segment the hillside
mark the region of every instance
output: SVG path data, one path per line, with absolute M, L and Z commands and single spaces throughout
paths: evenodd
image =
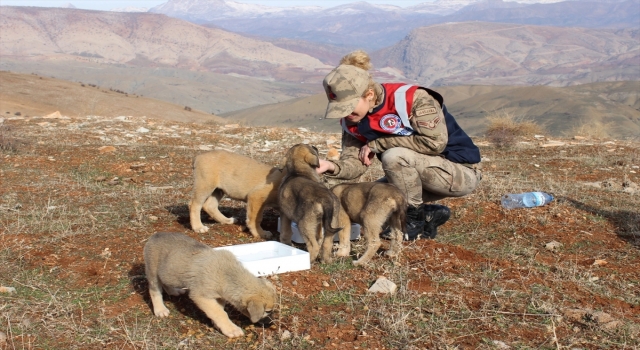
M 322 91 L 321 84 L 277 82 L 248 77 L 202 71 L 194 71 L 167 67 L 147 68 L 86 62 L 54 61 L 37 61 L 2 59 L 0 63 L 0 70 L 29 74 L 34 73 L 39 75 L 115 89 L 180 105 L 184 105 L 207 112 L 216 114 L 243 109 L 254 106 L 280 102 Z
M 149 13 L 123 13 L 51 8 L 23 7 L 4 7 L 0 7 L 0 52 L 3 58 L 38 60 L 67 60 L 130 65 L 138 67 L 170 67 L 194 70 L 204 70 L 218 73 L 247 75 L 270 79 L 286 80 L 284 72 L 289 71 L 310 75 L 328 67 L 313 57 L 285 50 L 268 43 L 214 28 L 207 28 L 162 15 Z
M 489 116 L 509 114 L 521 120 L 533 121 L 543 127 L 551 136 L 570 136 L 578 132 L 589 132 L 616 138 L 637 138 L 640 133 L 640 81 L 618 82 L 585 84 L 569 87 L 527 86 L 518 87 L 508 86 L 458 86 L 438 87 L 434 89 L 443 95 L 447 106 L 458 122 L 470 135 L 479 136 L 484 134 Z M 223 114 L 220 116 L 235 121 L 245 121 L 247 125 L 292 126 L 306 127 L 314 130 L 339 132 L 340 127 L 336 120 L 323 120 L 327 102 L 325 93 Z
M 491 85 L 539 85 L 564 86 L 603 81 L 640 80 L 640 70 L 637 65 L 640 60 L 640 44 L 636 32 L 603 30 L 478 22 L 441 24 L 415 29 L 403 40 L 392 46 L 373 53 L 372 57 L 376 68 L 391 67 L 400 70 L 406 78 L 429 86 L 486 84 Z
M 103 87 L 61 80 L 30 74 L 17 74 L 0 70 L 0 117 L 11 117 L 20 116 L 25 117 L 46 116 L 56 112 L 61 112 L 56 116 L 73 117 L 82 117 L 98 115 L 111 118 L 122 117 L 129 119 L 138 119 L 145 117 L 172 121 L 223 124 L 228 122 L 224 119 L 195 109 L 185 110 L 185 106 L 172 104 L 164 101 L 128 94 L 118 90 L 112 90 Z

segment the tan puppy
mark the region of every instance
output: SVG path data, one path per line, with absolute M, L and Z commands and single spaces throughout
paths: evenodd
M 194 184 L 192 198 L 189 205 L 190 209 L 190 221 L 192 229 L 198 233 L 208 232 L 208 227 L 203 225 L 200 218 L 200 213 L 203 208 L 215 221 L 225 224 L 232 224 L 236 222 L 236 218 L 228 218 L 218 211 L 219 202 L 224 195 L 237 200 L 241 200 L 247 202 L 246 213 L 246 226 L 254 237 L 267 239 L 272 237 L 271 232 L 263 230 L 260 225 L 265 207 L 278 208 L 278 190 L 283 174 L 278 168 L 269 166 L 244 156 L 222 150 L 216 150 L 195 156 L 193 163 Z
M 361 265 L 367 263 L 377 251 L 381 244 L 379 236 L 385 224 L 388 223 L 391 230 L 390 234 L 391 238 L 390 249 L 386 251 L 386 255 L 392 257 L 399 255 L 406 223 L 407 200 L 405 194 L 392 184 L 377 182 L 367 182 L 363 183 L 345 183 L 334 186 L 331 190 L 339 199 L 341 204 L 340 223 L 345 227 L 339 232 L 340 247 L 336 256 L 348 256 L 350 249 L 350 233 L 351 221 L 360 224 L 362 235 L 366 238 L 367 246 L 365 253 L 358 260 L 354 261 L 354 265 Z
M 210 247 L 180 233 L 159 232 L 150 237 L 144 247 L 144 259 L 150 295 L 155 315 L 159 317 L 169 316 L 169 311 L 163 302 L 162 289 L 169 295 L 179 295 L 188 292 L 190 298 L 212 321 L 226 337 L 240 337 L 244 334 L 241 328 L 232 323 L 224 309 L 225 301 L 247 316 L 254 323 L 266 316 L 273 309 L 276 299 L 276 292 L 274 287 L 269 281 L 256 277 L 243 267 L 231 252 L 224 250 L 214 250 Z
M 285 244 L 291 245 L 291 221 L 296 222 L 301 235 L 307 247 L 311 262 L 315 261 L 321 249 L 319 241 L 322 240 L 322 262 L 329 262 L 331 258 L 331 251 L 333 243 L 333 237 L 341 228 L 337 227 L 339 223 L 339 217 L 340 205 L 336 196 L 320 182 L 320 178 L 315 170 L 319 165 L 318 153 L 316 148 L 305 144 L 298 144 L 289 149 L 286 156 L 285 175 L 280 186 L 279 195 L 282 233 L 281 231 L 280 241 Z M 321 240 L 323 225 L 324 227 L 324 236 Z

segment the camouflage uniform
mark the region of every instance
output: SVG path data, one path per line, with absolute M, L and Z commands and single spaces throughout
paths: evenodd
M 481 180 L 480 164 L 462 164 L 453 162 L 440 155 L 448 143 L 448 133 L 444 114 L 440 103 L 425 90 L 419 89 L 414 92 L 412 110 L 408 112 L 411 126 L 415 132 L 411 135 L 406 136 L 388 135 L 366 142 L 372 152 L 377 154 L 381 160 L 387 181 L 406 192 L 410 205 L 417 205 L 447 197 L 459 197 L 468 194 L 474 190 Z M 335 166 L 334 173 L 324 173 L 329 178 L 352 180 L 362 175 L 368 169 L 358 158 L 359 151 L 366 144 L 347 132 L 342 133 L 342 153 L 338 161 L 331 161 Z M 349 87 L 342 89 L 338 88 L 345 85 L 344 81 L 334 82 L 327 88 L 328 75 L 325 79 L 325 86 L 330 102 L 327 111 L 327 117 L 345 116 L 353 111 L 353 106 L 340 102 L 340 97 L 348 95 Z M 374 109 L 384 101 L 384 90 L 381 85 L 376 83 L 375 90 L 377 98 Z M 332 100 L 337 101 L 332 107 Z M 348 97 L 353 98 L 353 93 Z

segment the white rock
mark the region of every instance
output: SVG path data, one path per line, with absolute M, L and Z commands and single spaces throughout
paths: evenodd
M 302 132 L 308 132 L 309 130 L 303 127 L 299 127 L 298 130 Z
M 495 345 L 497 349 L 503 350 L 507 350 L 512 348 L 511 347 L 505 343 L 501 341 L 495 340 L 493 340 L 493 344 Z
M 291 334 L 288 330 L 284 330 L 281 335 L 281 337 L 280 335 L 281 340 L 287 340 L 291 338 Z
M 142 127 L 141 127 L 137 129 L 136 132 L 141 133 L 148 133 L 150 130 L 146 128 Z
M 562 243 L 555 241 L 554 241 L 547 243 L 545 246 L 546 249 L 551 251 L 555 251 L 562 247 Z
M 212 148 L 206 145 L 200 145 L 199 147 L 198 145 L 198 150 L 207 151 L 211 151 L 212 149 Z
M 16 289 L 12 287 L 8 287 L 0 286 L 0 293 L 6 293 L 11 294 L 16 293 Z
M 368 291 L 373 293 L 394 294 L 397 288 L 397 285 L 391 281 L 386 278 L 381 276 L 376 281 L 369 289 Z
M 532 136 L 538 139 L 543 139 L 544 137 L 544 135 L 534 135 Z

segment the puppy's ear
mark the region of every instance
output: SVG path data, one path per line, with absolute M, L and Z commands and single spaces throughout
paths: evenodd
M 265 311 L 263 303 L 254 300 L 250 300 L 247 309 L 248 314 L 249 312 L 250 319 L 252 323 L 256 323 L 264 317 Z
M 319 162 L 319 158 L 317 152 L 310 152 L 306 154 L 305 153 L 304 161 L 313 167 L 316 168 L 320 166 Z

